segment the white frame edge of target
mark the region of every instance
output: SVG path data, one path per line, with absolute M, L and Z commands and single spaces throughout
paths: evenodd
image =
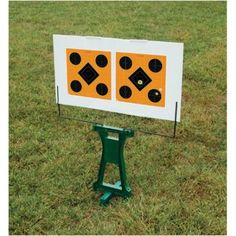
M 84 36 L 64 35 L 53 34 L 54 65 L 56 98 L 56 102 L 62 105 L 68 105 L 101 110 L 136 116 L 180 122 L 182 89 L 183 65 L 183 59 L 184 43 L 155 41 L 131 39 L 105 38 L 105 37 Z M 152 106 L 134 103 L 123 102 L 116 99 L 116 52 L 129 53 L 135 53 L 166 56 L 166 96 L 165 107 Z M 111 100 L 78 96 L 72 95 L 68 93 L 67 78 L 67 72 L 66 49 L 71 49 L 77 49 L 86 50 L 107 51 L 111 52 Z M 178 104 L 177 109 L 176 108 L 176 103 Z

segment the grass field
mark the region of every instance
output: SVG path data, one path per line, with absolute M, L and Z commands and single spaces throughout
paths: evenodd
M 226 2 L 81 2 L 10 2 L 10 165 L 9 179 L 10 189 L 10 234 L 226 234 Z M 58 118 L 55 102 L 52 39 L 53 33 L 62 34 L 89 35 L 185 42 L 182 115 L 182 120 L 178 126 L 176 139 L 170 139 L 138 133 L 126 145 L 126 158 L 128 177 L 134 196 L 126 200 L 114 198 L 109 206 L 104 208 L 98 205 L 99 194 L 92 191 L 91 185 L 96 179 L 100 157 L 101 145 L 98 135 L 91 130 L 91 125 Z M 63 108 L 63 112 L 85 119 L 95 120 L 120 127 L 143 127 L 148 130 L 167 132 L 171 131 L 172 123 L 140 118 L 93 110 L 68 108 Z M 109 166 L 109 170 L 112 180 L 117 176 Z

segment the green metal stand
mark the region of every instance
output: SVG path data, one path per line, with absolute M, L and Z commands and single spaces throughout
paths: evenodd
M 94 191 L 100 190 L 105 192 L 100 199 L 100 203 L 103 205 L 106 205 L 112 197 L 116 195 L 121 196 L 126 198 L 131 196 L 131 189 L 128 184 L 125 170 L 124 151 L 123 152 L 125 142 L 127 138 L 134 136 L 134 131 L 130 129 L 126 129 L 118 128 L 97 124 L 93 125 L 93 130 L 98 132 L 100 136 L 102 143 L 103 149 L 102 154 L 97 181 L 93 185 Z M 103 182 L 104 178 L 105 168 L 107 163 L 112 163 L 118 165 L 120 177 L 120 181 L 118 181 L 114 184 L 105 183 Z M 116 137 L 109 135 L 111 134 L 116 134 Z

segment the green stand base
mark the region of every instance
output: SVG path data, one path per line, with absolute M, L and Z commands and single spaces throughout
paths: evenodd
M 131 197 L 131 189 L 129 186 L 126 175 L 124 156 L 124 145 L 127 138 L 134 136 L 134 131 L 129 129 L 125 129 L 112 127 L 98 124 L 93 125 L 93 129 L 99 133 L 102 143 L 103 149 L 102 154 L 97 181 L 92 185 L 95 191 L 99 190 L 105 192 L 100 199 L 100 204 L 104 205 L 108 204 L 109 200 L 114 196 Z M 105 183 L 103 182 L 104 178 L 105 168 L 107 163 L 111 163 L 116 164 L 119 168 L 120 180 L 114 184 Z M 117 136 L 111 136 L 111 134 L 115 134 Z
M 102 205 L 106 205 L 108 204 L 110 199 L 114 196 L 114 193 L 112 192 L 105 192 L 100 198 L 100 204 Z M 121 182 L 119 181 L 117 181 L 114 186 L 116 187 L 120 187 L 121 186 Z

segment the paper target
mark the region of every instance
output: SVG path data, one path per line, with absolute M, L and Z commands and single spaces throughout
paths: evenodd
M 183 56 L 183 43 L 177 43 L 141 40 L 131 40 L 83 36 L 54 35 L 54 55 L 56 98 L 58 103 L 66 105 L 78 106 L 115 112 L 131 115 L 170 120 L 175 121 L 175 111 L 176 103 L 178 103 L 177 117 L 177 121 L 180 121 L 182 82 Z

